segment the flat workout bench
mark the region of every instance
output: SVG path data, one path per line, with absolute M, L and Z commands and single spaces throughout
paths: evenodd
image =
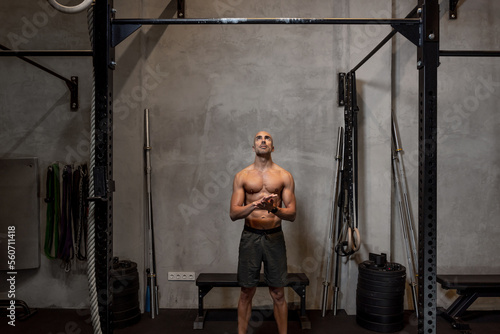
M 199 299 L 198 314 L 194 322 L 193 329 L 203 329 L 206 311 L 204 311 L 203 304 L 203 299 L 208 292 L 214 287 L 240 287 L 237 280 L 237 274 L 229 273 L 201 273 L 196 280 L 199 292 L 198 297 Z M 302 329 L 310 329 L 311 325 L 305 311 L 306 299 L 306 288 L 309 284 L 309 278 L 303 273 L 288 273 L 287 278 L 288 282 L 287 287 L 291 287 L 300 297 L 300 320 Z M 265 283 L 263 274 L 261 274 L 257 287 L 266 287 L 269 286 Z
M 455 289 L 460 296 L 445 310 L 440 308 L 441 315 L 452 324 L 453 328 L 469 330 L 469 326 L 461 321 L 460 317 L 475 300 L 479 297 L 500 297 L 500 275 L 438 275 L 437 280 L 444 289 Z

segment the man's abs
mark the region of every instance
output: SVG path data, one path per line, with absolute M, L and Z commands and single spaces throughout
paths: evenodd
M 264 210 L 254 210 L 245 220 L 245 224 L 253 228 L 258 229 L 271 229 L 277 227 L 281 225 L 281 219 L 275 215 Z

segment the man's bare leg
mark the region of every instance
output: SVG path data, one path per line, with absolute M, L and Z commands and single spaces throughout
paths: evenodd
M 288 313 L 288 309 L 284 294 L 284 287 L 270 287 L 269 289 L 271 297 L 272 297 L 274 306 L 274 316 L 276 320 L 278 328 L 279 334 L 287 334 Z
M 247 332 L 248 323 L 250 319 L 252 307 L 252 300 L 254 295 L 256 291 L 256 287 L 248 288 L 242 287 L 241 290 L 240 297 L 238 305 L 238 334 L 246 334 Z

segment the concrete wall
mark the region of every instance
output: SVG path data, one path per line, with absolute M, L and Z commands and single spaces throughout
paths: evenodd
M 312 283 L 308 289 L 308 309 L 320 308 L 332 190 L 337 128 L 343 124 L 343 109 L 337 106 L 337 73 L 351 70 L 391 29 L 384 26 L 144 26 L 117 47 L 114 93 L 114 153 L 116 190 L 114 200 L 114 255 L 137 262 L 141 274 L 145 265 L 144 227 L 145 221 L 143 148 L 143 109 L 150 108 L 154 213 L 161 308 L 195 308 L 198 296 L 194 282 L 167 282 L 168 271 L 235 272 L 237 263 L 237 248 L 243 221 L 231 222 L 228 215 L 233 174 L 253 161 L 251 146 L 253 134 L 262 129 L 270 131 L 275 139 L 274 161 L 294 174 L 298 211 L 296 222 L 283 222 L 288 249 L 289 271 L 306 272 Z M 496 59 L 443 59 L 439 72 L 439 132 L 438 269 L 440 273 L 499 273 L 497 228 L 499 180 L 495 104 L 499 99 L 500 70 Z M 360 226 L 363 242 L 362 250 L 342 266 L 341 306 L 354 313 L 357 264 L 367 259 L 369 252 L 386 252 L 391 260 L 406 264 L 399 229 L 392 207 L 390 123 L 391 107 L 396 112 L 402 137 L 406 167 L 415 220 L 417 216 L 418 155 L 417 150 L 417 92 L 416 47 L 399 35 L 394 43 L 389 43 L 357 72 L 360 110 Z M 60 57 L 35 59 L 66 76 L 79 75 L 81 108 L 76 114 L 69 111 L 69 93 L 62 82 L 15 58 L 1 58 L 0 105 L 2 157 L 39 156 L 43 186 L 45 169 L 52 161 L 77 162 L 88 159 L 91 59 Z M 414 7 L 387 0 L 327 2 L 276 1 L 188 0 L 187 17 L 391 17 L 403 17 Z M 85 13 L 69 17 L 52 11 L 36 0 L 0 5 L 2 45 L 21 49 L 89 49 Z M 43 257 L 40 269 L 23 272 L 18 277 L 19 297 L 35 307 L 81 308 L 88 305 L 84 264 L 77 264 L 66 274 L 58 262 Z M 447 1 L 442 1 L 441 49 L 498 49 L 499 21 L 491 15 L 499 6 L 492 1 L 465 2 L 459 9 L 459 21 L 447 21 Z M 174 17 L 175 6 L 165 6 L 164 1 L 126 1 L 116 2 L 117 17 Z M 239 289 L 216 289 L 205 298 L 206 307 L 235 307 Z M 271 301 L 264 288 L 257 293 L 255 305 L 269 305 Z M 438 304 L 446 306 L 453 297 L 443 292 Z M 41 204 L 41 231 L 45 231 L 45 204 Z M 292 290 L 287 293 L 288 302 L 299 302 Z

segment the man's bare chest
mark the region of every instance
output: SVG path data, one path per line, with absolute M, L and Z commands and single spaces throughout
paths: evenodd
M 254 173 L 249 173 L 246 178 L 243 186 L 247 194 L 269 194 L 274 193 L 279 195 L 283 189 L 284 183 L 280 173 L 269 173 L 271 172 L 263 173 L 256 172 Z

